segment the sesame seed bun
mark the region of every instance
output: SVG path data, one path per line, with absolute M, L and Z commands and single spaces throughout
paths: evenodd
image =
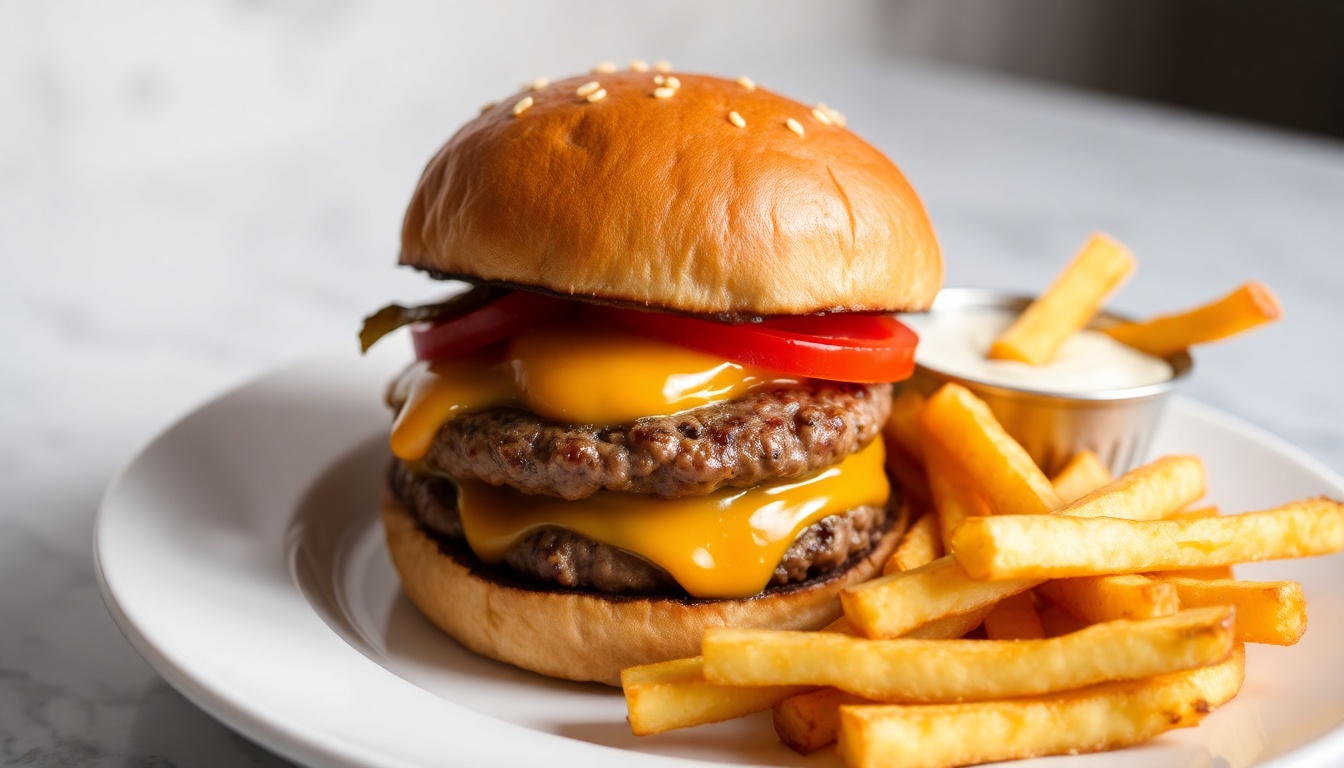
M 839 592 L 846 586 L 878 576 L 904 529 L 908 514 L 903 506 L 885 535 L 865 556 L 855 559 L 845 568 L 796 585 L 771 589 L 751 599 L 728 600 L 616 595 L 555 589 L 510 580 L 502 569 L 485 566 L 464 545 L 446 546 L 425 533 L 408 510 L 390 490 L 383 491 L 382 516 L 389 549 L 407 596 L 432 622 L 473 652 L 548 676 L 618 685 L 622 668 L 698 655 L 704 629 L 711 626 L 762 627 L 785 629 L 820 629 L 840 616 Z
M 520 286 L 566 296 L 727 317 L 809 314 L 826 311 L 893 311 L 926 309 L 942 283 L 942 263 L 934 233 L 920 201 L 896 165 L 845 127 L 839 114 L 793 101 L 750 83 L 692 74 L 624 71 L 575 77 L 518 93 L 492 106 L 461 129 L 429 163 L 414 194 L 403 224 L 401 262 L 442 277 Z

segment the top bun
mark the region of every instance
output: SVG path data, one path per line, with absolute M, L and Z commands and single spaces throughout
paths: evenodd
M 565 296 L 725 317 L 797 315 L 831 311 L 925 310 L 942 284 L 942 265 L 937 242 L 922 204 L 898 168 L 880 152 L 839 124 L 844 119 L 820 106 L 818 111 L 748 83 L 678 73 L 679 86 L 656 92 L 655 73 L 626 71 L 571 78 L 518 94 L 490 108 L 459 130 L 427 165 L 403 223 L 401 263 L 445 277 L 526 287 Z

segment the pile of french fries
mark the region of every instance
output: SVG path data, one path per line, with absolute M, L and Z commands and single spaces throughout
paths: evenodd
M 951 383 L 926 399 L 908 390 L 899 395 L 885 433 L 892 466 L 918 516 L 880 576 L 842 593 L 843 618 L 820 632 L 714 628 L 704 634 L 701 656 L 626 670 L 622 677 L 633 732 L 643 735 L 729 719 L 772 708 L 775 731 L 783 742 L 804 755 L 835 742 L 846 765 L 934 767 L 1120 748 L 1180 727 L 1190 727 L 1237 694 L 1244 678 L 1244 643 L 1295 644 L 1306 629 L 1306 604 L 1298 583 L 1235 581 L 1231 569 L 1237 563 L 1331 553 L 1344 548 L 1344 504 L 1321 497 L 1234 516 L 1197 504 L 1206 492 L 1205 468 L 1196 456 L 1165 456 L 1115 479 L 1091 453 L 1080 454 L 1051 481 L 970 391 Z

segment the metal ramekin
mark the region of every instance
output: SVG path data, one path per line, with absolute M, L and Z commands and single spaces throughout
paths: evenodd
M 1147 386 L 1064 395 L 1031 389 L 983 383 L 919 365 L 907 385 L 927 395 L 946 382 L 960 383 L 986 402 L 1007 431 L 1020 442 L 1044 472 L 1053 476 L 1078 452 L 1091 449 L 1117 476 L 1143 462 L 1170 394 L 1180 386 L 1192 371 L 1192 359 L 1188 353 L 1182 352 L 1164 359 L 1174 370 L 1171 379 Z M 941 291 L 930 310 L 931 314 L 997 307 L 1020 313 L 1033 299 L 990 289 L 946 288 Z M 1130 318 L 1102 311 L 1089 327 L 1102 328 Z

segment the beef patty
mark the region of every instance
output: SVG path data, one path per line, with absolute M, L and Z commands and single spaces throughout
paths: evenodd
M 891 409 L 890 384 L 863 385 L 821 381 L 754 391 L 742 397 L 669 416 L 644 418 L 624 426 L 559 425 L 517 407 L 498 407 L 457 416 L 441 428 L 424 460 L 429 470 L 458 478 L 471 478 L 571 500 L 584 498 L 601 489 L 671 497 L 705 494 L 724 486 L 748 487 L 770 479 L 797 477 L 836 463 L 877 436 Z
M 545 584 L 610 593 L 685 594 L 664 569 L 624 550 L 592 540 L 566 529 L 546 528 L 528 535 L 506 554 L 503 562 L 520 575 Z M 805 581 L 844 566 L 851 558 L 865 554 L 886 532 L 899 493 L 893 487 L 893 500 L 887 507 L 863 506 L 821 519 L 803 531 L 788 548 L 771 578 L 771 586 Z M 410 472 L 401 461 L 394 460 L 389 473 L 389 488 L 424 527 L 433 533 L 459 540 L 464 536 L 456 501 L 456 489 L 451 480 Z

